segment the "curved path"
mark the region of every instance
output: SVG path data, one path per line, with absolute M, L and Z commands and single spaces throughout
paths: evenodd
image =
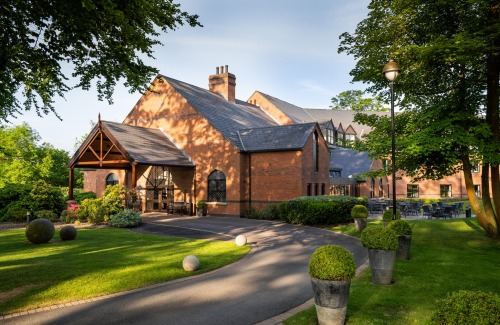
M 312 297 L 312 291 L 307 269 L 310 256 L 317 247 L 327 244 L 338 244 L 352 252 L 358 267 L 366 261 L 367 257 L 366 251 L 356 238 L 309 227 L 289 225 L 284 223 L 228 217 L 209 217 L 205 218 L 185 217 L 170 217 L 150 214 L 143 218 L 144 224 L 135 230 L 144 233 L 233 241 L 237 235 L 244 234 L 253 248 L 246 257 L 235 263 L 211 272 L 200 275 L 168 282 L 153 286 L 79 304 L 0 320 L 1 324 L 174 324 L 178 325 L 243 324 L 255 324 L 276 316 L 304 303 Z

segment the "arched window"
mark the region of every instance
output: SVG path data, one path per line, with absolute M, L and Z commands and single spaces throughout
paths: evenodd
M 373 178 L 371 179 L 370 188 L 370 198 L 374 198 L 375 196 L 375 179 Z
M 226 177 L 221 171 L 215 170 L 209 175 L 208 180 L 208 202 L 226 202 Z
M 115 173 L 110 173 L 106 178 L 106 186 L 112 185 L 116 185 L 119 184 L 119 180 Z
M 317 172 L 319 171 L 319 148 L 318 137 L 318 133 L 315 131 L 313 134 L 313 154 L 312 152 L 313 157 L 313 161 L 314 171 Z

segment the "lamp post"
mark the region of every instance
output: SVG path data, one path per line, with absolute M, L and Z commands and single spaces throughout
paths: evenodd
M 390 89 L 391 105 L 391 121 L 392 153 L 392 179 L 393 201 L 393 215 L 392 219 L 395 220 L 396 218 L 396 176 L 395 143 L 395 132 L 394 109 L 394 82 L 401 70 L 397 62 L 391 59 L 390 59 L 383 69 L 383 73 L 385 77 L 389 80 Z

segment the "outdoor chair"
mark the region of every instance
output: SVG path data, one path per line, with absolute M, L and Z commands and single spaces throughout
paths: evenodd
M 432 218 L 432 214 L 433 214 L 429 205 L 423 205 L 422 207 L 423 213 L 422 218 L 427 217 L 427 219 L 431 219 Z
M 445 206 L 441 209 L 437 209 L 439 210 L 433 213 L 432 212 L 432 217 L 435 218 L 452 218 L 452 207 L 450 206 Z
M 407 214 L 418 215 L 420 211 L 419 210 L 418 203 L 416 202 L 411 202 L 408 206 L 406 210 Z

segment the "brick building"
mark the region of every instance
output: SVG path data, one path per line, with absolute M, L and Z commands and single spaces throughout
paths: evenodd
M 157 76 L 149 89 L 131 110 L 122 123 L 114 123 L 100 120 L 68 164 L 72 175 L 73 168 L 84 168 L 84 191 L 94 191 L 100 197 L 108 184 L 121 184 L 141 191 L 143 211 L 163 211 L 176 202 L 186 203 L 192 213 L 197 201 L 207 201 L 209 214 L 242 215 L 250 206 L 259 209 L 270 203 L 275 203 L 306 195 L 343 195 L 375 197 L 392 197 L 391 177 L 364 179 L 359 175 L 366 171 L 384 168 L 384 162 L 370 159 L 367 153 L 360 153 L 341 146 L 371 131 L 368 127 L 353 122 L 354 112 L 325 109 L 308 109 L 299 107 L 258 91 L 254 92 L 246 102 L 236 99 L 236 77 L 225 67 L 216 68 L 216 74 L 209 76 L 208 90 L 161 75 Z M 426 181 L 414 183 L 400 172 L 397 182 L 397 198 L 467 197 L 464 182 L 459 174 L 439 181 Z M 475 177 L 479 188 L 479 173 Z M 388 114 L 383 111 L 370 114 Z

